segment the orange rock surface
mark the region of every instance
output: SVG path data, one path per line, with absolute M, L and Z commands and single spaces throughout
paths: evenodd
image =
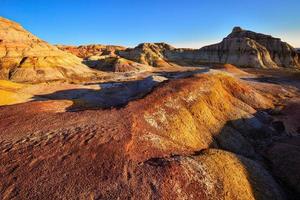
M 0 179 L 2 199 L 20 198 L 43 199 L 63 198 L 70 199 L 116 199 L 120 198 L 145 199 L 153 198 L 168 199 L 273 199 L 286 199 L 283 191 L 261 162 L 255 152 L 262 141 L 267 142 L 270 136 L 262 134 L 258 136 L 259 131 L 264 129 L 264 118 L 258 115 L 257 110 L 274 107 L 272 102 L 244 82 L 223 74 L 208 73 L 190 78 L 171 81 L 159 86 L 145 98 L 131 102 L 126 107 L 118 109 L 90 110 L 78 112 L 56 112 L 69 105 L 66 101 L 58 101 L 32 102 L 10 106 L 0 107 L 1 171 Z

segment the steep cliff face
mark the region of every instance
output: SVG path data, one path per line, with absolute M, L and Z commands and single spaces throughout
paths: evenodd
M 245 67 L 270 68 L 274 68 L 278 67 L 276 63 L 272 60 L 270 54 L 266 48 L 255 41 L 248 38 L 225 38 L 221 43 L 205 47 L 202 48 L 199 53 L 199 58 L 202 62 L 207 63 L 230 63 L 238 66 Z
M 235 27 L 231 33 L 220 43 L 213 45 L 207 46 L 200 49 L 199 55 L 199 59 L 205 62 L 214 63 L 229 63 L 244 67 L 269 68 L 283 67 L 290 68 L 296 68 L 300 67 L 299 58 L 297 51 L 290 45 L 285 42 L 282 42 L 280 38 L 275 38 L 271 36 L 244 30 L 239 27 Z
M 73 78 L 82 78 L 89 76 L 93 73 L 87 66 L 83 65 L 81 59 L 71 54 L 62 51 L 40 39 L 27 31 L 20 25 L 14 22 L 1 17 L 0 18 L 0 79 L 8 79 L 20 82 L 35 82 Z

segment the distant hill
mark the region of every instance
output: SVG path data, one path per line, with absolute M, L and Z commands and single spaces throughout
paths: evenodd
M 123 50 L 117 52 L 120 56 L 138 62 L 151 65 L 155 67 L 170 66 L 170 63 L 175 63 L 184 65 L 191 64 L 220 64 L 230 63 L 242 67 L 265 68 L 276 68 L 280 67 L 291 68 L 300 68 L 299 56 L 293 47 L 286 42 L 282 42 L 279 38 L 275 38 L 271 36 L 244 30 L 239 27 L 235 27 L 231 33 L 219 43 L 217 44 L 207 46 L 200 49 L 178 49 L 164 43 L 143 43 L 134 48 L 130 48 Z
M 106 55 L 110 55 L 114 54 L 115 51 L 121 50 L 125 50 L 126 48 L 126 47 L 111 45 L 92 44 L 90 45 L 71 46 L 67 45 L 55 45 L 60 49 L 66 51 L 75 55 L 81 58 L 89 58 L 87 57 L 98 55 L 96 56 Z

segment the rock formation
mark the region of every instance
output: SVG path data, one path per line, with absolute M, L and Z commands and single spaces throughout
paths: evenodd
M 128 60 L 117 55 L 117 52 L 121 52 L 126 51 L 125 47 L 109 45 L 91 45 L 71 46 L 57 45 L 58 48 L 64 51 L 66 51 L 84 59 L 84 63 L 90 67 L 101 71 L 112 72 L 132 72 L 151 71 L 152 67 L 147 64 L 149 63 L 143 62 L 134 62 L 134 59 Z
M 84 63 L 90 67 L 101 71 L 114 72 L 134 72 L 151 71 L 152 67 L 151 66 L 135 62 L 115 55 L 116 56 L 92 56 L 85 59 Z
M 250 199 L 285 199 L 285 193 L 260 161 L 260 157 L 256 150 L 263 145 L 268 145 L 271 138 L 267 131 L 264 115 L 256 111 L 272 107 L 272 102 L 247 84 L 223 73 L 208 73 L 189 78 L 170 81 L 157 88 L 144 98 L 131 102 L 126 106 L 119 109 L 93 110 L 79 112 L 57 112 L 57 108 L 64 106 L 64 101 L 31 102 L 12 106 L 0 107 L 0 133 L 1 188 L 0 195 L 5 199 L 15 198 L 20 199 L 55 199 L 59 198 L 72 199 L 223 199 Z M 49 120 L 53 123 L 44 123 Z
M 85 59 L 90 57 L 93 56 L 110 55 L 114 55 L 115 53 L 115 51 L 124 50 L 127 48 L 121 46 L 109 45 L 94 44 L 92 45 L 86 45 L 74 46 L 60 45 L 56 45 L 58 48 L 64 51 L 66 51 L 75 55 L 78 57 Z
M 284 67 L 289 68 L 296 68 L 300 67 L 299 59 L 298 55 L 296 51 L 293 47 L 277 38 L 271 36 L 244 30 L 239 27 L 235 27 L 231 33 L 220 43 L 213 45 L 207 46 L 200 49 L 199 55 L 199 59 L 205 62 L 210 63 L 228 63 L 243 67 L 268 68 Z
M 196 50 L 190 49 L 177 49 L 165 43 L 144 43 L 134 48 L 126 48 L 115 46 L 92 45 L 75 47 L 71 46 L 52 46 L 29 33 L 16 23 L 0 17 L 0 80 L 0 89 L 0 199 L 7 199 L 180 199 L 229 200 L 233 199 L 244 200 L 284 200 L 290 197 L 296 198 L 300 195 L 299 176 L 300 137 L 293 137 L 285 130 L 296 130 L 300 134 L 299 119 L 299 77 L 296 70 L 266 70 L 249 69 L 245 72 L 233 66 L 261 68 L 299 67 L 298 53 L 289 45 L 273 37 L 244 30 L 238 27 L 220 43 Z M 82 63 L 100 71 L 119 72 L 130 72 L 155 71 L 150 73 L 108 73 L 101 81 L 78 84 L 61 82 L 33 84 L 13 82 L 42 82 L 56 80 L 74 79 L 78 80 L 98 74 Z M 207 67 L 173 70 L 179 65 L 184 65 L 213 64 L 211 68 Z M 283 122 L 271 115 L 280 112 L 284 113 Z M 291 104 L 284 109 L 275 110 L 287 102 Z M 283 79 L 284 71 L 291 73 Z M 276 81 L 276 72 L 281 79 Z M 250 73 L 258 70 L 257 75 Z M 258 82 L 267 79 L 265 83 Z
M 93 72 L 87 66 L 83 65 L 81 59 L 71 54 L 62 51 L 40 39 L 36 37 L 27 31 L 20 25 L 14 22 L 1 17 L 0 20 L 0 79 L 8 79 L 19 82 L 37 82 L 53 80 L 70 79 L 74 78 L 78 79 L 82 79 L 93 74 Z
M 249 157 L 254 157 L 254 149 L 265 143 L 267 144 L 272 130 L 265 129 L 263 123 L 263 115 L 257 114 L 256 109 L 264 109 L 272 107 L 272 103 L 266 98 L 251 87 L 231 77 L 220 74 L 214 75 L 210 75 L 204 74 L 197 77 L 186 80 L 180 80 L 172 82 L 166 87 L 162 87 L 154 91 L 151 95 L 146 97 L 135 104 L 134 121 L 133 138 L 138 137 L 131 143 L 129 153 L 137 160 L 142 160 L 146 157 L 165 157 L 168 153 L 181 154 L 197 151 L 211 147 L 219 147 L 235 153 Z M 262 134 L 256 138 L 255 134 Z M 164 144 L 162 149 L 159 144 Z
M 121 50 L 117 52 L 120 56 L 141 63 L 150 65 L 156 67 L 169 67 L 175 63 L 180 65 L 203 64 L 223 64 L 227 63 L 242 67 L 265 68 L 276 68 L 280 67 L 293 68 L 300 68 L 299 56 L 297 52 L 293 47 L 277 38 L 271 36 L 244 30 L 236 26 L 231 33 L 220 43 L 204 47 L 200 49 L 184 49 L 180 48 L 178 49 L 164 43 L 143 43 L 132 49 Z
M 299 52 L 290 45 L 285 42 L 282 42 L 279 38 L 275 38 L 271 36 L 244 30 L 239 27 L 235 27 L 232 32 L 221 42 L 217 44 L 207 46 L 200 49 L 192 49 L 176 48 L 164 43 L 143 43 L 134 48 L 126 48 L 118 46 L 92 45 L 75 47 L 69 46 L 59 46 L 59 48 L 74 54 L 82 58 L 87 58 L 91 56 L 107 55 L 114 56 L 117 54 L 119 56 L 145 65 L 149 65 L 155 67 L 163 67 L 167 68 L 179 65 L 185 66 L 192 65 L 207 65 L 224 64 L 229 63 L 241 67 L 264 68 L 276 68 L 280 67 L 291 68 L 300 68 L 300 59 Z
M 164 43 L 143 43 L 132 49 L 130 48 L 129 48 L 123 51 L 119 51 L 117 52 L 120 56 L 134 61 L 137 62 L 155 67 L 169 67 L 171 66 L 166 59 L 165 52 L 167 51 L 171 51 L 176 48 Z
M 270 146 L 266 152 L 266 157 L 269 161 L 271 168 L 272 172 L 284 182 L 288 187 L 292 189 L 292 192 L 297 193 L 300 198 L 300 184 L 299 186 L 300 175 L 298 171 L 300 167 L 300 160 L 298 159 L 300 155 L 300 136 L 292 138 L 284 139 L 275 142 Z

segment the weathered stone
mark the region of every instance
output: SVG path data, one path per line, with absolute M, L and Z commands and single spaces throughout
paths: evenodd
M 127 49 L 125 47 L 112 45 L 105 45 L 97 44 L 93 44 L 91 45 L 84 45 L 76 46 L 60 45 L 56 45 L 58 48 L 64 51 L 66 51 L 75 55 L 81 58 L 85 59 L 90 57 L 93 56 L 115 55 L 115 51 L 123 50 Z
M 271 36 L 244 30 L 239 27 L 235 27 L 230 35 L 224 38 L 222 42 L 217 44 L 204 47 L 200 51 L 200 56 L 203 56 L 199 59 L 204 59 L 208 62 L 212 63 L 216 62 L 219 63 L 229 63 L 244 67 L 271 68 L 279 67 L 296 68 L 300 67 L 299 57 L 295 49 L 290 45 L 285 42 L 282 42 L 280 38 L 275 38 Z
M 266 157 L 269 161 L 271 168 L 272 172 L 278 177 L 289 187 L 293 190 L 295 196 L 300 197 L 300 183 L 299 185 L 300 176 L 299 172 L 300 166 L 300 159 L 299 161 L 300 153 L 300 136 L 295 136 L 297 137 L 292 137 L 280 140 L 275 142 L 267 149 L 266 153 Z
M 36 37 L 27 31 L 20 25 L 14 22 L 1 17 L 0 20 L 0 79 L 8 79 L 19 82 L 38 82 L 54 80 L 69 79 L 75 78 L 80 80 L 92 75 L 94 72 L 86 66 L 82 64 L 82 60 L 74 55 L 64 52 Z
M 207 64 L 211 65 L 214 64 L 223 64 L 227 63 L 242 67 L 265 68 L 276 68 L 280 67 L 293 68 L 300 68 L 299 56 L 297 52 L 293 47 L 277 38 L 271 36 L 244 30 L 239 27 L 235 27 L 232 32 L 221 42 L 217 44 L 207 46 L 200 49 L 186 49 L 180 48 L 178 49 L 164 43 L 143 43 L 134 48 L 130 48 L 118 51 L 117 54 L 128 59 L 141 63 L 154 66 L 155 67 L 169 67 L 174 64 L 184 65 Z

